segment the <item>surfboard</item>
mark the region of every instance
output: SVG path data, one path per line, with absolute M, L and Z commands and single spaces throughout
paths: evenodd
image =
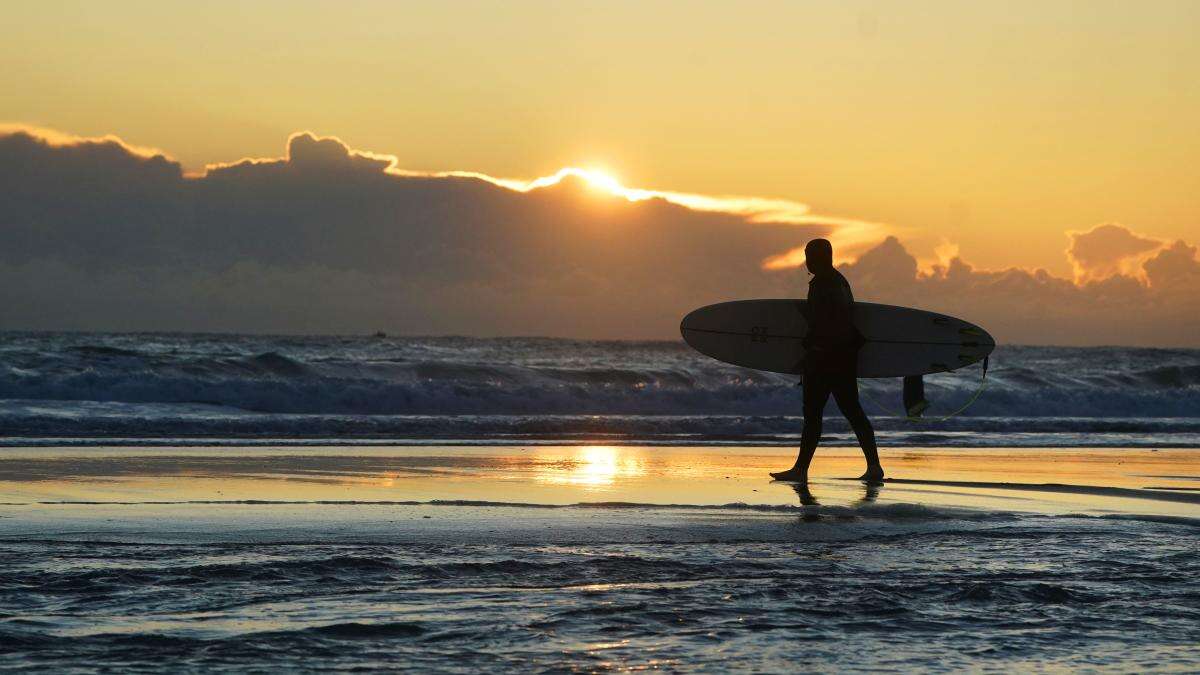
M 866 341 L 858 353 L 858 376 L 871 378 L 908 376 L 952 371 L 983 360 L 995 347 L 995 340 L 981 327 L 955 317 L 912 308 L 856 301 L 854 308 L 854 322 Z M 724 362 L 753 369 L 792 374 L 802 374 L 806 356 L 802 341 L 807 332 L 805 314 L 806 300 L 765 299 L 726 302 L 705 306 L 691 312 L 682 319 L 680 330 L 686 343 L 701 353 Z

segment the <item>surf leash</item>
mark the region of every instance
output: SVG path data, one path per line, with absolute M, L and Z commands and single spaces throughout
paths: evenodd
M 899 413 L 880 403 L 864 390 L 861 395 L 889 416 L 902 418 L 909 422 L 917 423 L 926 422 L 940 422 L 945 421 L 963 412 L 977 401 L 986 387 L 987 382 L 986 377 L 989 365 L 990 355 L 983 358 L 980 383 L 973 395 L 961 406 L 948 414 L 934 418 L 926 418 L 921 415 L 928 407 L 927 401 L 923 400 L 903 413 Z

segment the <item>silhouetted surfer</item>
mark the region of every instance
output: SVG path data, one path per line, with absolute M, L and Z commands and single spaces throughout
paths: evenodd
M 793 468 L 771 474 L 776 480 L 807 481 L 807 471 L 820 440 L 824 407 L 831 394 L 853 429 L 866 459 L 868 469 L 861 478 L 871 482 L 881 481 L 884 475 L 879 459 L 873 429 L 859 401 L 857 378 L 857 353 L 863 339 L 853 322 L 853 296 L 849 283 L 833 265 L 831 243 L 824 239 L 814 239 L 805 246 L 806 265 L 813 277 L 809 284 L 807 310 L 808 332 L 804 340 L 805 352 L 803 391 L 803 407 L 804 423 L 799 454 Z

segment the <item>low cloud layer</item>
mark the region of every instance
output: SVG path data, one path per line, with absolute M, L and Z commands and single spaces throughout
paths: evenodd
M 850 244 L 882 238 L 879 226 L 847 219 L 818 217 L 796 203 L 622 189 L 578 170 L 528 184 L 466 173 L 418 174 L 402 171 L 394 157 L 349 149 L 337 139 L 298 134 L 290 139 L 285 157 L 211 166 L 202 176 L 186 176 L 180 164 L 151 149 L 132 147 L 114 138 L 86 139 L 11 128 L 0 133 L 0 329 L 173 330 L 356 333 L 384 330 L 394 333 L 673 338 L 680 315 L 700 304 L 735 298 L 802 295 L 807 276 L 797 271 L 795 250 L 815 235 Z M 975 269 L 954 255 L 924 272 L 896 238 L 887 238 L 844 267 L 861 299 L 938 309 L 980 322 L 1006 341 L 1048 343 L 1199 344 L 1200 267 L 1194 245 L 1161 242 L 1113 224 L 1070 235 L 1076 279 L 1055 278 L 1044 271 Z
M 1125 241 L 1129 246 L 1126 256 L 1107 248 L 1108 256 L 1086 268 L 1083 283 L 1054 276 L 1045 271 L 1015 268 L 1000 270 L 976 269 L 956 255 L 921 272 L 917 261 L 896 238 L 890 237 L 852 263 L 840 266 L 860 299 L 927 308 L 967 318 L 985 327 L 1003 342 L 1086 345 L 1127 344 L 1158 346 L 1200 346 L 1200 265 L 1195 247 L 1178 240 L 1169 246 L 1156 245 L 1153 254 L 1146 258 L 1145 239 L 1121 226 L 1107 225 L 1074 236 L 1074 243 Z M 1120 274 L 1114 260 L 1143 259 L 1139 267 Z M 1097 273 L 1097 265 L 1109 265 L 1110 273 L 1104 277 Z
M 788 279 L 761 271 L 761 260 L 837 229 L 810 217 L 808 222 L 758 222 L 763 211 L 723 212 L 713 203 L 689 207 L 652 194 L 624 198 L 573 173 L 540 185 L 507 187 L 478 175 L 410 175 L 395 169 L 394 159 L 348 149 L 339 140 L 293 135 L 285 157 L 211 167 L 203 176 L 187 177 L 177 162 L 109 139 L 47 139 L 27 131 L 0 136 L 0 295 L 2 328 L 140 330 L 305 331 L 351 333 L 381 330 L 410 333 L 525 334 L 627 337 L 672 336 L 678 314 L 700 300 L 786 293 Z M 769 210 L 791 204 L 770 202 L 758 205 Z

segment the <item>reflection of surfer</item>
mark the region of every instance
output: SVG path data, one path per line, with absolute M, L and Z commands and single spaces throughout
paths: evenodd
M 810 490 L 807 482 L 792 482 L 791 486 L 798 496 L 802 506 L 820 506 L 819 500 Z M 881 483 L 876 481 L 867 481 L 863 486 L 864 492 L 862 497 L 858 503 L 863 504 L 873 503 L 877 500 L 881 487 Z
M 792 483 L 792 487 L 799 497 L 801 505 L 806 506 L 819 506 L 820 504 L 817 498 L 810 490 L 806 482 Z
M 808 332 L 804 340 L 806 353 L 804 366 L 803 401 L 804 423 L 799 454 L 793 467 L 786 471 L 770 474 L 777 480 L 806 481 L 808 469 L 820 439 L 825 404 L 831 394 L 853 429 L 866 459 L 868 469 L 861 478 L 871 482 L 882 481 L 884 474 L 878 456 L 873 429 L 859 401 L 857 378 L 857 352 L 863 340 L 853 322 L 853 295 L 848 282 L 832 264 L 832 247 L 827 239 L 814 239 L 805 246 L 806 265 L 813 277 L 809 284 L 807 310 Z

